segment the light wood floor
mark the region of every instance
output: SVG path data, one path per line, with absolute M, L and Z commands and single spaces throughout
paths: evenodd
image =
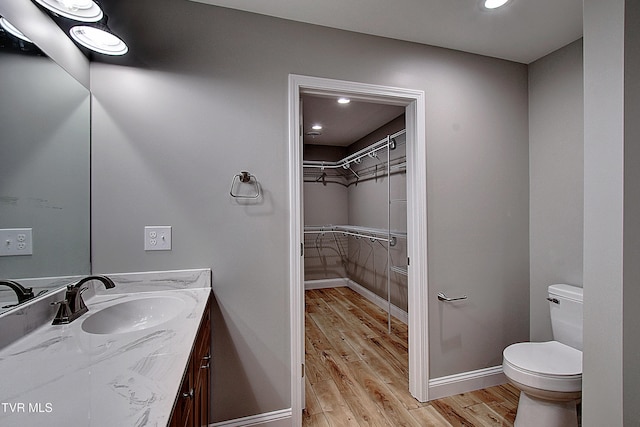
M 305 354 L 306 408 L 303 414 L 303 427 L 328 426 L 513 426 L 519 394 L 515 388 L 509 385 L 498 386 L 420 404 L 408 393 L 408 345 L 407 326 L 393 318 L 391 335 L 387 333 L 386 313 L 347 287 L 305 291 L 306 318 L 305 325 L 306 337 Z

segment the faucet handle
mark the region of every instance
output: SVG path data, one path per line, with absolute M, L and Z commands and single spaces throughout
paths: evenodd
M 58 313 L 57 314 L 53 321 L 53 325 L 68 323 L 70 323 L 88 311 L 88 308 L 82 298 L 82 293 L 89 288 L 86 286 L 81 286 L 85 283 L 94 280 L 102 282 L 107 289 L 115 287 L 115 285 L 112 280 L 105 276 L 96 275 L 94 276 L 88 276 L 78 281 L 68 285 L 65 296 L 65 300 L 54 303 L 59 305 Z
M 68 323 L 71 316 L 71 312 L 68 299 L 64 299 L 64 300 L 52 302 L 51 305 L 59 305 L 57 313 L 52 323 L 54 325 L 64 324 Z

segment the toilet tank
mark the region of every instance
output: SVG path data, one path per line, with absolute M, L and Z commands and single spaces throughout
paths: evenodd
M 548 297 L 550 308 L 550 315 L 554 340 L 558 341 L 571 347 L 582 351 L 583 339 L 583 289 L 579 287 L 565 284 L 555 284 L 548 287 Z

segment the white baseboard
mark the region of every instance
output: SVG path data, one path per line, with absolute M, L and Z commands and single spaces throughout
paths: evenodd
M 304 282 L 305 290 L 340 287 L 348 287 L 379 307 L 386 312 L 388 308 L 388 301 L 350 279 L 346 278 L 335 278 L 331 279 L 310 280 Z M 406 324 L 408 324 L 408 314 L 407 312 L 392 304 L 391 307 L 391 315 Z
M 478 370 L 465 372 L 429 380 L 429 393 L 428 391 L 429 400 L 437 399 L 471 391 L 503 384 L 507 382 L 502 370 L 502 365 Z
M 343 278 L 335 278 L 331 279 L 327 279 L 309 280 L 304 281 L 304 286 L 305 290 L 319 289 L 328 288 L 343 287 L 348 286 L 349 279 Z
M 242 427 L 253 426 L 276 427 L 291 427 L 291 418 L 292 412 L 291 408 L 281 410 L 249 416 L 215 423 L 208 425 L 211 427 Z
M 389 306 L 387 300 L 381 297 L 352 280 L 348 279 L 344 279 L 348 281 L 347 285 L 348 287 L 361 295 L 382 309 L 386 312 Z M 392 304 L 391 305 L 391 315 L 395 317 L 399 320 L 408 325 L 408 314 L 407 312 Z

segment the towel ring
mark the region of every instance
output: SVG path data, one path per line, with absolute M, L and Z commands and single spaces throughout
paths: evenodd
M 235 175 L 232 179 L 231 187 L 229 192 L 232 197 L 240 199 L 256 199 L 260 197 L 260 186 L 256 177 L 248 172 L 246 171 L 241 171 L 240 173 Z M 256 194 L 245 195 L 241 195 L 233 190 L 239 188 L 241 184 L 248 184 L 253 186 Z

